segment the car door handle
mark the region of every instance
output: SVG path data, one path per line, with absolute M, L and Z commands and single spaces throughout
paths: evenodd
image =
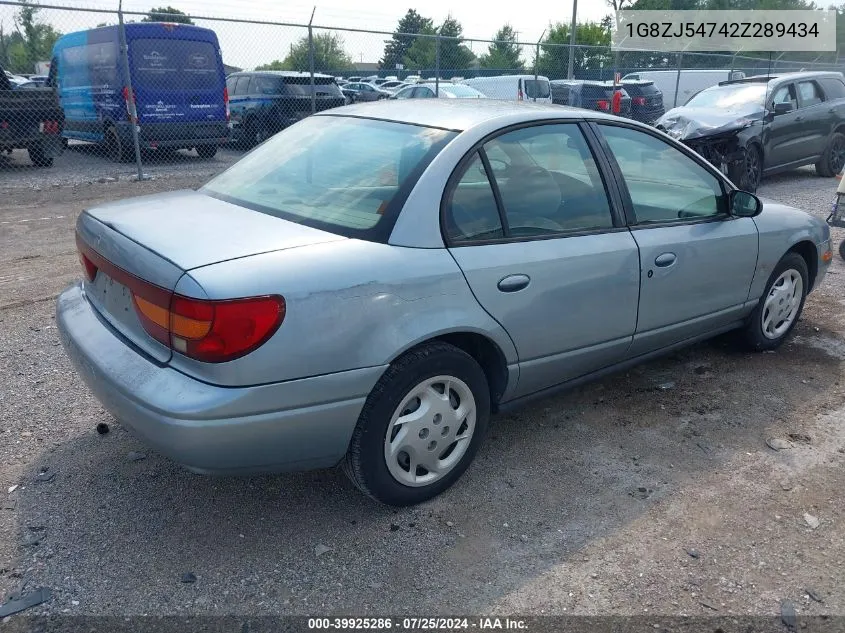
M 498 282 L 498 289 L 503 292 L 515 292 L 525 288 L 530 284 L 530 279 L 527 275 L 521 274 L 517 274 L 511 275 L 505 277 Z
M 677 259 L 675 253 L 663 253 L 655 258 L 655 265 L 659 267 L 667 267 L 673 264 Z

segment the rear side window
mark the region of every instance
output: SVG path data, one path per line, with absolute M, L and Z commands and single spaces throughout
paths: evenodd
M 237 80 L 235 87 L 234 95 L 242 96 L 250 94 L 251 89 L 250 84 L 251 78 L 248 76 L 239 76 Z
M 311 96 L 312 92 L 311 81 L 310 77 L 286 77 L 282 78 L 274 78 L 280 81 L 280 85 L 277 92 L 271 94 L 280 94 L 297 97 L 306 96 Z M 342 92 L 333 79 L 322 77 L 315 77 L 313 92 L 318 96 L 328 96 L 343 97 Z
M 134 81 L 141 87 L 153 90 L 178 91 L 187 90 L 211 90 L 222 86 L 222 72 L 218 60 L 217 50 L 212 43 L 204 41 L 169 39 L 149 39 L 139 38 L 129 42 Z
M 832 78 L 821 78 L 819 81 L 823 89 L 827 99 L 834 99 L 845 98 L 845 83 L 839 79 L 830 77 Z
M 495 239 L 505 237 L 492 187 L 479 155 L 476 151 L 467 165 L 463 174 L 455 186 L 447 203 L 444 217 L 447 236 L 453 242 L 460 242 Z
M 527 79 L 523 81 L 526 96 L 531 99 L 538 98 L 548 98 L 550 95 L 550 86 L 548 81 L 540 79 L 536 80 L 532 79 Z

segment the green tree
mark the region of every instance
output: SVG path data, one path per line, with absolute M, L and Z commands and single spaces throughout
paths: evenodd
M 147 16 L 142 19 L 143 22 L 164 22 L 188 24 L 195 24 L 184 12 L 170 6 L 153 8 L 149 11 Z
M 418 38 L 413 36 L 433 27 L 433 23 L 431 19 L 423 17 L 413 9 L 409 9 L 405 16 L 401 18 L 391 39 L 386 44 L 383 56 L 379 63 L 379 68 L 383 70 L 394 70 L 397 64 L 403 63 L 406 56 Z
M 576 30 L 576 48 L 574 52 L 574 72 L 578 74 L 589 69 L 597 69 L 602 65 L 609 67 L 612 63 L 612 56 L 610 50 L 610 33 L 600 22 L 577 23 Z M 539 74 L 545 75 L 552 79 L 567 77 L 570 34 L 570 25 L 562 23 L 557 23 L 549 27 L 548 32 L 541 45 L 537 66 Z
M 415 37 L 413 43 L 403 58 L 403 64 L 407 70 L 415 70 L 432 71 L 436 65 L 436 42 L 434 37 Z M 436 29 L 430 25 L 426 25 L 420 32 L 421 35 L 426 35 L 431 36 L 436 35 Z
M 440 68 L 448 70 L 463 70 L 469 68 L 471 64 L 475 60 L 475 56 L 469 48 L 463 44 L 462 27 L 458 21 L 449 15 L 438 30 L 440 37 Z
M 7 35 L 0 29 L 0 65 L 11 72 L 16 73 L 30 73 L 35 72 L 35 62 L 50 60 L 53 46 L 61 34 L 50 25 L 45 23 L 38 18 L 40 7 L 29 0 L 20 0 L 20 7 L 14 18 L 15 31 Z
M 353 62 L 345 50 L 343 40 L 340 36 L 333 32 L 314 34 L 314 68 L 315 72 L 335 74 L 353 69 Z M 290 70 L 306 72 L 309 70 L 309 44 L 307 35 L 291 45 L 288 55 L 282 61 L 276 60 L 266 65 L 258 66 L 255 70 Z
M 494 41 L 489 45 L 487 53 L 481 56 L 480 61 L 481 67 L 488 69 L 494 69 L 509 70 L 522 68 L 521 51 L 517 41 L 516 33 L 510 25 L 506 24 L 496 32 L 493 37 Z

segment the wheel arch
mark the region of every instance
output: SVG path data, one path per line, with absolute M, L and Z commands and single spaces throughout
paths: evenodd
M 786 253 L 796 253 L 804 259 L 807 266 L 809 279 L 808 280 L 808 292 L 814 288 L 818 272 L 818 260 L 817 249 L 814 243 L 809 240 L 801 240 L 793 245 Z

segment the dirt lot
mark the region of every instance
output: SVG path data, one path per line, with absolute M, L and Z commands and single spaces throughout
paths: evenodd
M 53 297 L 80 274 L 71 231 L 78 211 L 95 202 L 198 184 L 227 161 L 222 159 L 201 168 L 162 168 L 151 182 L 131 182 L 125 168 L 107 183 L 83 174 L 21 185 L 0 168 L 0 579 L 0 598 L 49 586 L 54 597 L 29 613 L 104 615 L 173 614 L 447 614 L 460 613 L 708 615 L 737 614 L 778 615 L 785 599 L 801 614 L 845 614 L 845 447 L 843 365 L 845 358 L 845 263 L 837 256 L 823 287 L 810 297 L 792 340 L 774 354 L 736 352 L 729 339 L 718 339 L 496 419 L 488 440 L 465 477 L 451 491 L 422 506 L 394 512 L 360 496 L 338 470 L 246 479 L 195 476 L 153 453 L 114 422 L 74 374 L 57 339 Z M 835 183 L 803 170 L 766 181 L 760 195 L 825 215 L 833 196 Z M 776 452 L 766 444 L 773 437 L 789 446 Z M 98 436 L 95 425 L 109 423 L 112 432 Z

